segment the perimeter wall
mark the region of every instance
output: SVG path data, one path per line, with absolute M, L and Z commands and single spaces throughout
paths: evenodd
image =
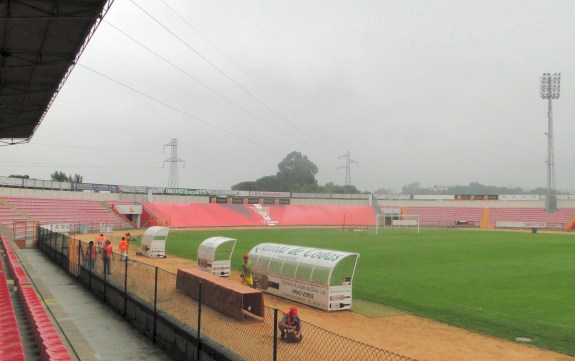
M 24 179 L 0 176 L 0 196 L 12 196 L 46 198 L 61 198 L 103 201 L 183 203 L 249 203 L 307 205 L 317 205 L 396 207 L 416 206 L 427 207 L 476 207 L 487 208 L 510 207 L 545 208 L 545 195 L 417 195 L 395 194 L 377 195 L 368 193 L 358 194 L 333 194 L 274 192 L 262 192 L 204 189 L 170 188 L 160 187 L 83 183 L 73 183 L 34 179 Z M 575 208 L 575 195 L 557 195 L 557 208 Z

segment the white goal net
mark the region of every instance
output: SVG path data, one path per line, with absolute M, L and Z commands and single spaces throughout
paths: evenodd
M 415 231 L 419 234 L 420 232 L 420 215 L 395 214 L 391 215 L 387 213 L 381 213 L 376 215 L 376 235 L 381 227 L 385 228 L 390 227 L 392 231 L 396 230 L 407 229 Z

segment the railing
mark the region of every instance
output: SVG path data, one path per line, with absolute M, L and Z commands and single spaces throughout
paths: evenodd
M 39 248 L 63 268 L 73 275 L 94 294 L 121 314 L 125 319 L 178 360 L 199 360 L 200 354 L 215 360 L 381 360 L 398 360 L 409 361 L 413 359 L 359 342 L 306 322 L 303 315 L 302 328 L 303 340 L 299 343 L 288 343 L 278 338 L 278 320 L 284 315 L 277 309 L 265 307 L 263 318 L 248 313 L 243 321 L 237 321 L 201 304 L 202 294 L 198 295 L 199 302 L 176 290 L 176 274 L 129 258 L 123 259 L 115 252 L 110 262 L 110 273 L 104 273 L 104 263 L 101 252 L 96 252 L 96 258 L 89 257 L 88 243 L 45 229 L 40 229 Z

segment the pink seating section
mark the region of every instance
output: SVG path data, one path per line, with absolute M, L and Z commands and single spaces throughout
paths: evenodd
M 563 208 L 559 209 L 555 212 L 546 212 L 544 208 L 524 207 L 490 207 L 488 210 L 488 221 L 489 225 L 495 226 L 498 221 L 510 221 L 540 223 L 545 223 L 547 228 L 560 228 L 566 226 L 575 214 L 575 208 Z M 407 214 L 414 215 L 419 215 L 421 225 L 432 226 L 449 226 L 455 224 L 456 221 L 470 221 L 479 225 L 482 220 L 484 207 L 453 207 L 441 206 L 439 207 L 406 207 Z
M 5 250 L 8 262 L 8 266 L 12 275 L 14 278 L 15 285 L 19 287 L 25 286 L 29 286 L 30 282 L 26 274 L 24 269 L 21 264 L 19 259 L 15 253 L 11 245 L 4 236 L 1 236 L 2 243 Z
M 25 222 L 29 220 L 23 217 L 23 216 L 17 213 L 13 210 L 0 203 L 0 224 L 5 226 L 8 228 L 12 229 L 13 227 L 14 221 L 21 221 Z
M 99 201 L 89 200 L 50 198 L 22 197 L 6 196 L 2 198 L 16 209 L 42 224 L 58 224 L 62 223 L 73 224 L 86 224 L 88 225 L 104 223 L 115 228 L 126 228 L 128 225 L 111 210 L 103 206 Z
M 260 205 L 242 204 L 171 203 L 160 203 L 142 202 L 147 211 L 160 220 L 168 220 L 168 224 L 173 227 L 251 226 L 272 225 L 295 226 L 339 226 L 343 225 L 358 226 L 373 226 L 375 222 L 375 214 L 373 208 L 369 206 Z M 19 197 L 2 197 L 12 206 L 42 224 L 58 223 L 81 224 L 92 224 L 105 223 L 116 228 L 130 228 L 129 221 L 120 219 L 118 215 L 97 201 L 69 199 Z M 525 207 L 490 207 L 488 223 L 493 226 L 499 221 L 514 221 L 543 223 L 552 228 L 566 226 L 575 213 L 575 208 L 562 208 L 555 212 L 546 212 L 543 208 Z M 406 206 L 405 211 L 411 215 L 419 215 L 421 226 L 452 226 L 457 221 L 466 221 L 480 225 L 483 215 L 483 207 L 421 206 Z M 11 228 L 14 220 L 27 221 L 21 215 L 0 203 L 0 223 Z M 104 202 L 111 206 L 117 204 L 135 204 L 131 201 L 114 200 Z
M 20 288 L 19 291 L 26 307 L 26 315 L 33 332 L 35 340 L 40 350 L 42 360 L 72 360 L 50 318 L 46 312 L 38 296 L 33 288 Z
M 338 206 L 278 205 L 227 204 L 169 203 L 158 203 L 142 202 L 143 207 L 159 219 L 169 219 L 171 227 L 257 226 L 275 225 L 284 226 L 363 226 L 375 224 L 375 212 L 372 206 Z
M 10 292 L 7 282 L 6 276 L 3 269 L 2 262 L 0 262 L 0 337 L 0 360 L 4 360 L 25 361 L 25 356 L 23 346 L 10 296 Z
M 7 254 L 7 260 L 17 285 L 19 294 L 25 306 L 27 318 L 32 330 L 43 361 L 52 360 L 59 361 L 73 360 L 70 356 L 51 320 L 44 308 L 35 290 L 31 288 L 29 280 L 9 241 L 2 235 L 0 239 Z M 15 316 L 10 299 L 9 290 L 7 286 L 5 277 L 0 277 L 0 323 L 2 327 L 0 331 L 0 360 L 25 360 L 22 344 Z
M 339 226 L 343 225 L 356 226 L 372 226 L 376 223 L 374 209 L 369 206 L 343 206 L 279 205 L 252 205 L 177 203 L 160 203 L 142 202 L 143 207 L 155 217 L 162 220 L 167 219 L 171 227 L 256 226 L 269 225 L 292 226 Z M 551 228 L 566 226 L 575 214 L 575 208 L 564 208 L 554 212 L 546 212 L 543 208 L 513 207 L 505 207 L 501 208 L 491 207 L 488 211 L 489 216 L 488 221 L 490 225 L 495 225 L 499 221 L 515 221 L 544 223 Z M 445 206 L 429 207 L 419 206 L 415 207 L 407 206 L 404 211 L 409 215 L 419 215 L 420 225 L 429 226 L 452 226 L 458 221 L 466 221 L 478 226 L 482 223 L 484 207 L 455 207 Z
M 542 208 L 507 207 L 505 208 L 490 208 L 489 215 L 489 220 L 490 224 L 494 224 L 498 221 L 512 221 L 538 223 L 545 223 L 547 228 L 561 228 L 567 225 L 571 219 L 575 214 L 575 208 L 561 208 L 554 212 L 547 212 Z
M 483 207 L 451 207 L 447 206 L 433 207 L 413 207 L 409 206 L 405 208 L 408 215 L 419 215 L 419 219 L 420 225 L 433 226 L 450 226 L 454 225 L 456 221 L 466 221 L 473 222 L 479 225 L 482 220 L 483 211 Z

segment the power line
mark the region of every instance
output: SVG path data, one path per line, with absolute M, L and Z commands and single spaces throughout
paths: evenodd
M 130 1 L 150 18 L 164 29 L 189 49 L 199 56 L 203 60 L 243 91 L 249 96 L 264 107 L 273 114 L 277 117 L 281 119 L 288 124 L 313 141 L 311 144 L 319 145 L 318 144 L 315 139 L 300 129 L 294 124 L 273 109 L 265 103 L 236 81 L 230 76 L 225 72 L 208 59 L 182 39 L 176 34 L 139 5 L 132 0 Z
M 117 27 L 105 19 L 104 22 L 120 33 L 151 53 L 174 68 L 180 72 L 184 74 L 196 82 L 221 98 L 258 120 L 264 124 L 281 133 L 295 140 L 299 140 L 287 133 L 280 128 L 273 126 L 271 123 L 267 122 L 256 114 L 243 107 L 202 81 L 192 75 L 172 62 L 162 56 Z
M 290 109 L 284 104 L 267 89 L 265 88 L 232 60 L 229 56 L 220 49 L 198 30 L 193 26 L 183 17 L 163 0 L 161 0 L 164 5 L 176 16 L 197 34 L 207 43 L 213 48 L 222 56 L 234 67 L 266 94 L 289 111 L 294 112 Z M 297 130 L 305 134 L 305 132 L 292 125 Z
M 162 169 L 162 167 L 154 167 L 144 166 L 140 167 L 131 165 L 119 165 L 115 166 L 111 165 L 86 165 L 85 163 L 79 164 L 71 164 L 51 163 L 41 162 L 43 163 L 29 162 L 20 162 L 0 161 L 0 163 L 7 165 L 11 165 L 20 166 L 24 165 L 28 167 L 37 168 L 43 168 L 54 167 L 54 166 L 70 168 L 97 169 Z
M 36 145 L 48 147 L 59 148 L 85 149 L 101 151 L 103 150 L 108 151 L 132 152 L 145 153 L 162 153 L 156 151 L 146 150 L 124 149 L 105 148 L 95 147 L 76 146 L 68 145 L 55 144 L 33 143 L 29 143 L 29 145 Z
M 167 103 L 142 92 L 132 87 L 112 78 L 97 71 L 83 64 L 77 63 L 77 65 L 82 67 L 104 78 L 130 90 L 144 97 L 154 101 L 160 104 L 185 116 L 193 119 L 205 125 L 218 130 L 236 138 L 244 141 L 248 143 L 265 149 L 271 152 L 280 154 L 277 150 L 255 143 L 249 139 L 241 136 L 237 134 L 215 125 L 207 121 L 195 116 L 190 114 Z

